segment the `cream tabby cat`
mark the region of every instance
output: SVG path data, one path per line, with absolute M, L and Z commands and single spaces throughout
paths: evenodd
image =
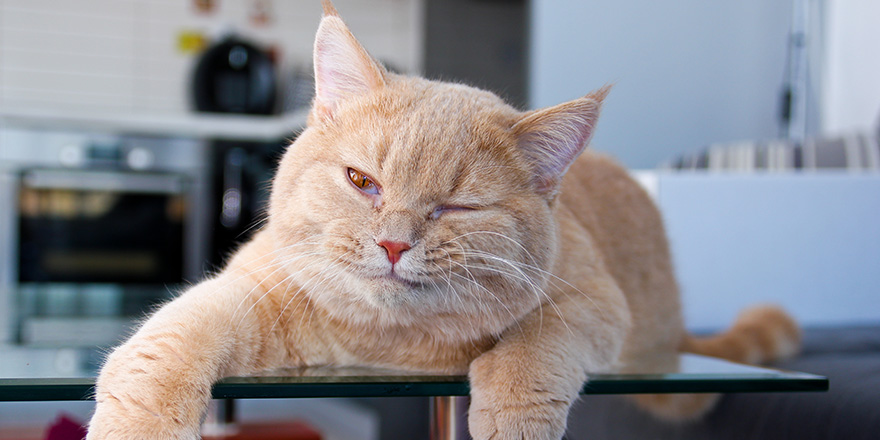
M 646 194 L 613 161 L 584 150 L 590 139 L 607 89 L 549 108 L 521 113 L 490 93 L 468 87 L 390 74 L 357 42 L 327 0 L 315 44 L 316 95 L 307 128 L 288 149 L 275 177 L 267 225 L 236 253 L 224 271 L 196 285 L 155 313 L 132 338 L 110 354 L 97 382 L 97 408 L 90 424 L 88 439 L 196 439 L 213 383 L 221 378 L 284 366 L 363 365 L 443 373 L 469 373 L 472 391 L 468 425 L 474 439 L 559 439 L 564 433 L 568 411 L 590 372 L 632 371 L 649 362 L 673 359 L 680 350 L 717 355 L 741 361 L 760 362 L 791 353 L 797 346 L 797 326 L 781 311 L 768 307 L 750 309 L 727 333 L 711 339 L 692 339 L 683 329 L 677 289 L 659 214 Z M 713 396 L 638 396 L 638 403 L 666 418 L 690 418 L 708 409 Z

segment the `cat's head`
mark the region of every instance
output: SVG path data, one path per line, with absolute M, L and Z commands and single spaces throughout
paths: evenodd
M 554 202 L 563 174 L 589 141 L 605 91 L 546 109 L 521 113 L 491 93 L 461 85 L 437 82 L 389 73 L 365 51 L 327 2 L 315 43 L 316 96 L 306 129 L 286 152 L 274 181 L 268 225 L 293 282 L 326 310 L 342 318 L 380 324 L 449 323 L 454 328 L 466 317 L 476 334 L 500 330 L 545 299 L 543 295 L 557 250 L 557 227 L 553 216 Z

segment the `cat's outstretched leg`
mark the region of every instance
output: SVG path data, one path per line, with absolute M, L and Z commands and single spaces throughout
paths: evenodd
M 259 350 L 267 344 L 268 336 L 261 336 L 259 320 L 256 313 L 245 313 L 254 303 L 248 300 L 251 289 L 245 281 L 221 277 L 199 284 L 155 313 L 130 340 L 115 350 L 108 358 L 97 381 L 96 395 L 97 407 L 89 426 L 88 439 L 198 439 L 200 423 L 209 401 L 212 383 L 227 375 L 241 374 L 254 369 Z
M 586 298 L 583 292 L 564 294 L 531 313 L 509 329 L 496 346 L 476 359 L 470 366 L 471 402 L 469 410 L 469 429 L 474 440 L 518 440 L 522 439 L 559 440 L 564 433 L 569 410 L 587 378 L 587 372 L 608 371 L 613 369 L 629 326 L 629 315 L 618 288 L 609 277 L 597 277 L 584 292 L 600 293 Z

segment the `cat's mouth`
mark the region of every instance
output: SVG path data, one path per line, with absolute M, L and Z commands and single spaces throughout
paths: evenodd
M 416 281 L 411 280 L 403 277 L 393 270 L 383 275 L 371 277 L 371 279 L 381 282 L 389 283 L 400 286 L 404 286 L 412 289 L 416 289 L 422 287 L 423 283 Z

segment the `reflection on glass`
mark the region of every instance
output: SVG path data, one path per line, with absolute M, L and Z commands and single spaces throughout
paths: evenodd
M 231 377 L 222 380 L 213 387 L 214 398 L 252 398 L 414 396 L 466 395 L 470 392 L 466 375 L 440 375 L 382 369 L 350 367 L 339 368 L 315 367 L 272 370 L 245 377 Z M 581 391 L 585 394 L 637 394 L 820 391 L 828 390 L 827 378 L 813 375 L 742 365 L 697 355 L 681 355 L 678 362 L 679 368 L 675 371 L 666 370 L 640 374 L 625 373 L 592 375 Z M 63 372 L 49 367 L 62 351 L 39 354 L 4 356 L 0 366 L 0 401 L 37 400 L 78 400 L 92 398 L 97 357 L 84 356 L 82 352 L 64 351 L 67 361 Z M 78 364 L 81 370 L 71 371 L 70 364 Z M 34 397 L 24 397 L 32 393 Z

